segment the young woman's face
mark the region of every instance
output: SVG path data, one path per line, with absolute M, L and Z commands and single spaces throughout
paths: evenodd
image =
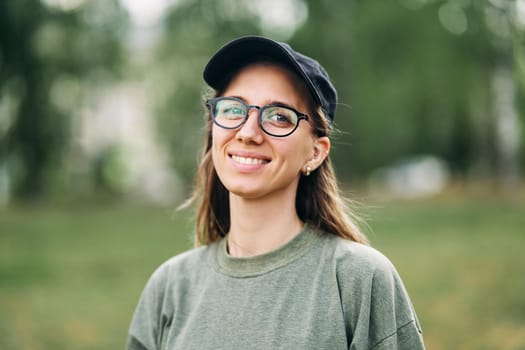
M 291 135 L 284 137 L 276 137 L 268 135 L 258 125 L 258 109 L 252 108 L 247 120 L 240 128 L 232 130 L 224 129 L 214 124 L 212 131 L 212 159 L 218 175 L 224 185 L 232 194 L 251 199 L 274 195 L 290 196 L 294 200 L 300 175 L 308 163 L 314 170 L 319 164 L 319 156 L 323 161 L 329 150 L 329 141 L 313 135 L 311 126 L 307 120 L 301 120 L 297 128 Z M 291 107 L 302 113 L 309 114 L 308 105 L 308 92 L 302 82 L 293 74 L 281 66 L 265 63 L 255 63 L 244 68 L 232 79 L 222 96 L 235 97 L 250 105 L 264 106 L 268 104 L 280 103 Z

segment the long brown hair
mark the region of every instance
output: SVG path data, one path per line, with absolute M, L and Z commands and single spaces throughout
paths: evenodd
M 328 156 L 318 168 L 308 176 L 301 176 L 298 187 L 296 198 L 296 210 L 301 220 L 310 223 L 319 228 L 324 232 L 357 242 L 361 243 L 368 244 L 368 240 L 357 224 L 358 218 L 349 205 L 349 201 L 343 197 L 340 191 L 330 157 Z M 327 118 L 326 118 L 322 108 L 318 107 L 313 120 L 313 131 L 318 137 L 330 135 L 332 130 Z

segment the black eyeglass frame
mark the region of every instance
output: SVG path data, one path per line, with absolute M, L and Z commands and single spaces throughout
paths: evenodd
M 254 108 L 258 110 L 258 122 L 260 129 L 268 135 L 275 137 L 286 137 L 290 135 L 295 132 L 298 127 L 301 120 L 305 120 L 308 121 L 309 119 L 308 115 L 298 111 L 290 106 L 282 104 L 270 104 L 262 106 L 253 105 L 249 105 L 241 99 L 234 97 L 230 97 L 220 96 L 222 97 L 211 98 L 206 100 L 206 104 L 210 112 L 211 117 L 214 124 L 224 129 L 231 130 L 237 129 L 244 125 L 247 120 L 249 116 L 250 110 Z M 297 122 L 291 131 L 285 134 L 281 135 L 274 134 L 269 132 L 263 127 L 262 118 L 263 113 L 266 109 L 273 107 L 279 107 L 288 109 L 294 112 L 297 116 Z M 238 102 L 242 104 L 246 107 L 246 112 L 244 117 L 238 125 L 233 127 L 229 127 L 222 125 L 216 120 L 215 113 L 215 107 L 218 102 L 225 100 L 232 100 Z

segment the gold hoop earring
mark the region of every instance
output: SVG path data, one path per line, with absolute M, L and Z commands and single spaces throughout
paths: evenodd
M 308 165 L 307 164 L 304 175 L 307 176 L 309 176 L 311 174 L 312 168 Z

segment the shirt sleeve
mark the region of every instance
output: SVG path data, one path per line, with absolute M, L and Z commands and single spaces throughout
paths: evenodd
M 170 321 L 167 316 L 163 313 L 163 307 L 166 291 L 166 266 L 161 266 L 149 279 L 142 293 L 136 308 L 130 325 L 127 342 L 127 350 L 156 350 L 161 348 L 162 332 Z
M 398 273 L 390 261 L 383 261 L 375 270 L 373 276 L 370 303 L 370 332 L 373 336 L 374 342 L 371 348 L 376 350 L 383 349 L 415 350 L 424 348 L 422 337 L 422 332 L 413 307 L 407 292 Z
M 408 294 L 398 273 L 390 261 L 380 253 L 372 248 L 359 245 L 354 243 L 346 253 L 339 265 L 338 278 L 341 291 L 341 300 L 347 324 L 347 333 L 349 337 L 349 350 L 424 350 L 424 346 L 421 328 Z

